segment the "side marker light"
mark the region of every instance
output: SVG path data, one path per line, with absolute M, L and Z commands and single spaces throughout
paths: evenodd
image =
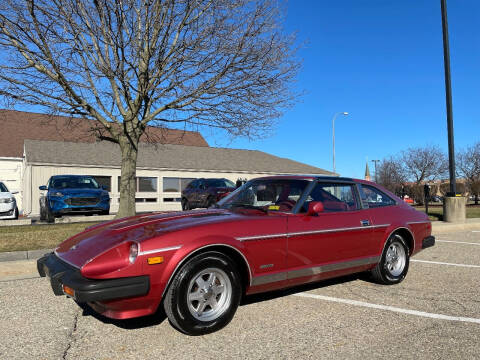
M 151 265 L 163 263 L 164 259 L 162 256 L 159 256 L 155 257 L 151 257 L 147 259 L 149 265 Z

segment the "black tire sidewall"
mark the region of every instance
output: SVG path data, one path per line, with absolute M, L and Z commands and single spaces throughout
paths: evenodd
M 172 310 L 172 314 L 175 318 L 172 323 L 178 325 L 179 330 L 190 335 L 201 335 L 210 333 L 218 330 L 224 327 L 230 322 L 234 315 L 240 302 L 242 289 L 239 276 L 235 269 L 236 267 L 233 261 L 224 254 L 216 252 L 208 252 L 194 257 L 179 271 L 171 285 L 173 287 L 169 292 L 171 295 L 167 301 L 171 301 Z M 228 309 L 215 320 L 203 322 L 193 317 L 188 308 L 187 298 L 188 288 L 192 278 L 202 270 L 209 268 L 218 268 L 225 272 L 231 282 L 232 290 L 231 302 Z
M 408 271 L 409 265 L 409 250 L 404 240 L 400 235 L 395 234 L 390 237 L 385 245 L 385 248 L 381 260 L 380 268 L 382 276 L 386 282 L 386 283 L 391 284 L 395 284 L 401 282 L 405 278 Z M 397 242 L 401 244 L 404 250 L 406 255 L 406 259 L 405 266 L 401 274 L 397 276 L 393 276 L 390 272 L 386 267 L 386 261 L 385 261 L 388 248 L 393 242 Z

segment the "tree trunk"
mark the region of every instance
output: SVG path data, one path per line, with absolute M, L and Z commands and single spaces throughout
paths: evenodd
M 136 213 L 135 201 L 136 187 L 136 167 L 138 151 L 138 141 L 132 140 L 134 144 L 126 139 L 123 139 L 119 142 L 122 155 L 121 175 L 120 186 L 120 199 L 119 210 L 116 216 L 118 218 L 135 215 Z

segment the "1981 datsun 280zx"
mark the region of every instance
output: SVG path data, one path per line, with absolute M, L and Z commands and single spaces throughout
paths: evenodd
M 162 304 L 172 325 L 186 334 L 195 335 L 210 333 L 223 327 L 230 322 L 243 296 L 297 285 L 358 272 L 369 272 L 375 281 L 382 284 L 396 284 L 405 279 L 409 266 L 409 258 L 423 249 L 434 245 L 435 240 L 431 233 L 431 224 L 426 215 L 417 211 L 391 193 L 371 182 L 342 178 L 307 176 L 277 176 L 251 180 L 207 210 L 160 214 L 151 214 L 119 219 L 91 227 L 60 244 L 56 250 L 38 260 L 38 270 L 41 276 L 49 276 L 55 295 L 65 294 L 79 302 L 86 302 L 96 311 L 108 317 L 122 319 L 144 316 L 154 313 Z

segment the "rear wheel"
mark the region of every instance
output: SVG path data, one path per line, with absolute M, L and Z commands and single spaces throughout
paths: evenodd
M 387 241 L 380 261 L 372 271 L 372 277 L 377 283 L 389 285 L 400 283 L 405 277 L 408 271 L 409 265 L 409 250 L 402 236 L 398 234 L 393 234 Z
M 186 263 L 175 276 L 164 298 L 164 308 L 171 324 L 179 330 L 188 335 L 203 335 L 219 330 L 228 324 L 233 317 L 239 304 L 241 296 L 241 283 L 235 264 L 228 256 L 218 252 L 208 252 L 196 256 Z

